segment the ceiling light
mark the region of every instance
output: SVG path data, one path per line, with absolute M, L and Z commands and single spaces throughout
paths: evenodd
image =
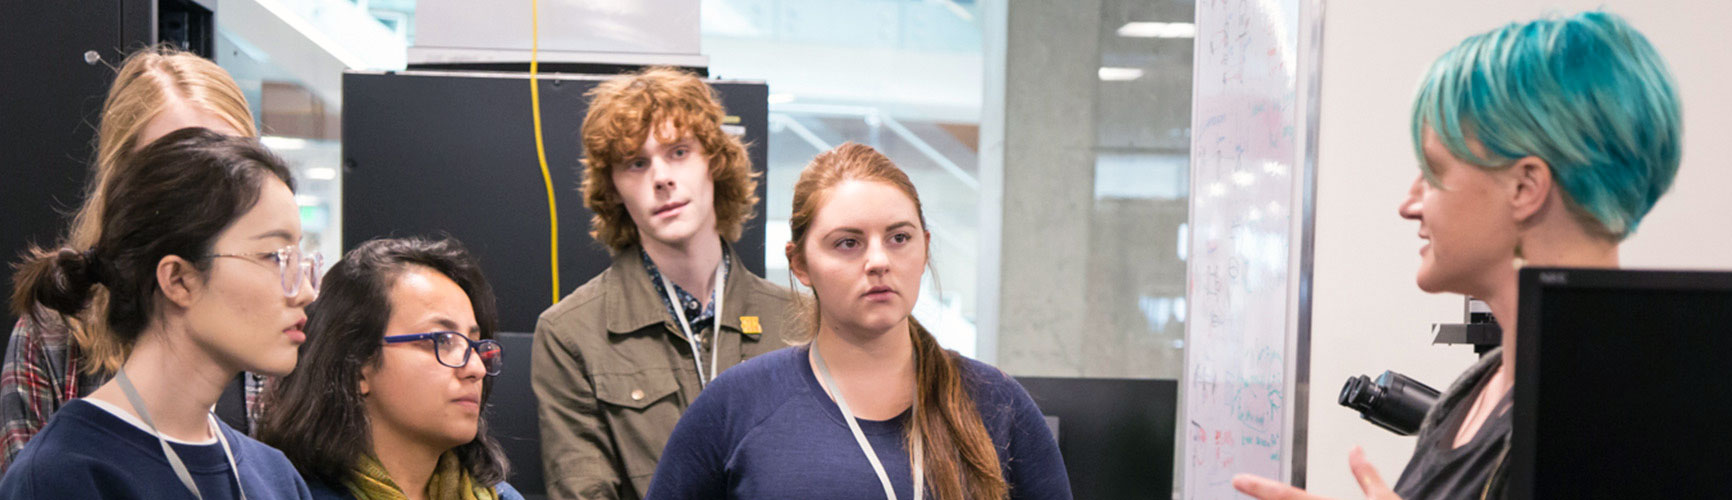
M 297 150 L 305 148 L 307 144 L 306 139 L 288 137 L 274 136 L 262 136 L 259 140 L 265 146 L 274 151 L 293 150 Z
M 1114 67 L 1100 67 L 1098 74 L 1101 81 L 1128 81 L 1135 80 L 1143 76 L 1143 70 L 1138 68 Z
M 1140 38 L 1194 38 L 1196 33 L 1196 26 L 1192 23 L 1135 22 L 1129 22 L 1119 28 L 1116 33 L 1121 37 Z

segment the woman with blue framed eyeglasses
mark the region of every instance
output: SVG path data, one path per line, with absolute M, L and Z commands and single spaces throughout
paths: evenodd
M 467 368 L 473 355 L 488 376 L 498 375 L 503 365 L 503 354 L 499 343 L 492 339 L 473 340 L 463 332 L 447 330 L 434 332 L 385 336 L 384 341 L 389 344 L 429 342 L 438 362 L 444 366 L 462 369 Z
M 493 338 L 498 317 L 493 295 L 476 261 L 456 240 L 376 239 L 361 244 L 333 266 L 321 286 L 321 299 L 308 308 L 308 342 L 301 347 L 302 366 L 267 389 L 258 438 L 282 450 L 302 473 L 316 499 L 516 499 L 522 497 L 504 481 L 508 466 L 498 445 L 488 436 L 483 412 L 492 376 L 503 370 L 503 351 Z

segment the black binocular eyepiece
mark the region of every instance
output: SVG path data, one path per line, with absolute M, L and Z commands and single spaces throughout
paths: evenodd
M 1386 371 L 1374 381 L 1365 375 L 1349 378 L 1338 397 L 1338 404 L 1359 411 L 1364 419 L 1400 435 L 1412 435 L 1417 433 L 1427 413 L 1436 403 L 1440 392 L 1406 376 L 1392 371 Z

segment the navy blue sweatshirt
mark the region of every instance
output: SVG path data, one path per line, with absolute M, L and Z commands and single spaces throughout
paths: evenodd
M 791 347 L 758 357 L 726 371 L 706 388 L 678 422 L 661 456 L 647 499 L 813 499 L 884 498 L 882 485 L 835 404 L 823 390 L 809 364 L 807 347 Z M 998 368 L 965 358 L 958 363 L 966 391 L 971 395 L 995 447 L 1012 499 L 1071 499 L 1068 479 L 1060 453 L 1039 409 L 1023 388 Z M 912 485 L 910 459 L 902 436 L 912 411 L 908 411 L 887 421 L 858 420 L 901 500 L 911 499 Z
M 0 480 L 0 499 L 174 499 L 193 498 L 171 467 L 155 436 L 82 399 L 69 402 L 32 438 Z M 235 463 L 248 500 L 311 499 L 308 488 L 286 457 L 279 451 L 250 438 L 219 421 L 218 426 L 233 450 Z M 170 442 L 207 500 L 239 498 L 230 464 L 220 443 L 187 445 Z

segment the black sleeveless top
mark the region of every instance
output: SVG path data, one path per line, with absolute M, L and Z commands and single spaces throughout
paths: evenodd
M 1402 498 L 1411 500 L 1422 499 L 1469 500 L 1502 498 L 1504 483 L 1508 473 L 1506 464 L 1512 426 L 1511 408 L 1513 400 L 1513 390 L 1504 395 L 1470 441 L 1459 448 L 1453 447 L 1455 438 L 1473 404 L 1501 364 L 1501 348 L 1489 352 L 1459 379 L 1441 396 L 1437 405 L 1428 414 L 1418 436 L 1413 456 L 1408 463 L 1394 489 Z

